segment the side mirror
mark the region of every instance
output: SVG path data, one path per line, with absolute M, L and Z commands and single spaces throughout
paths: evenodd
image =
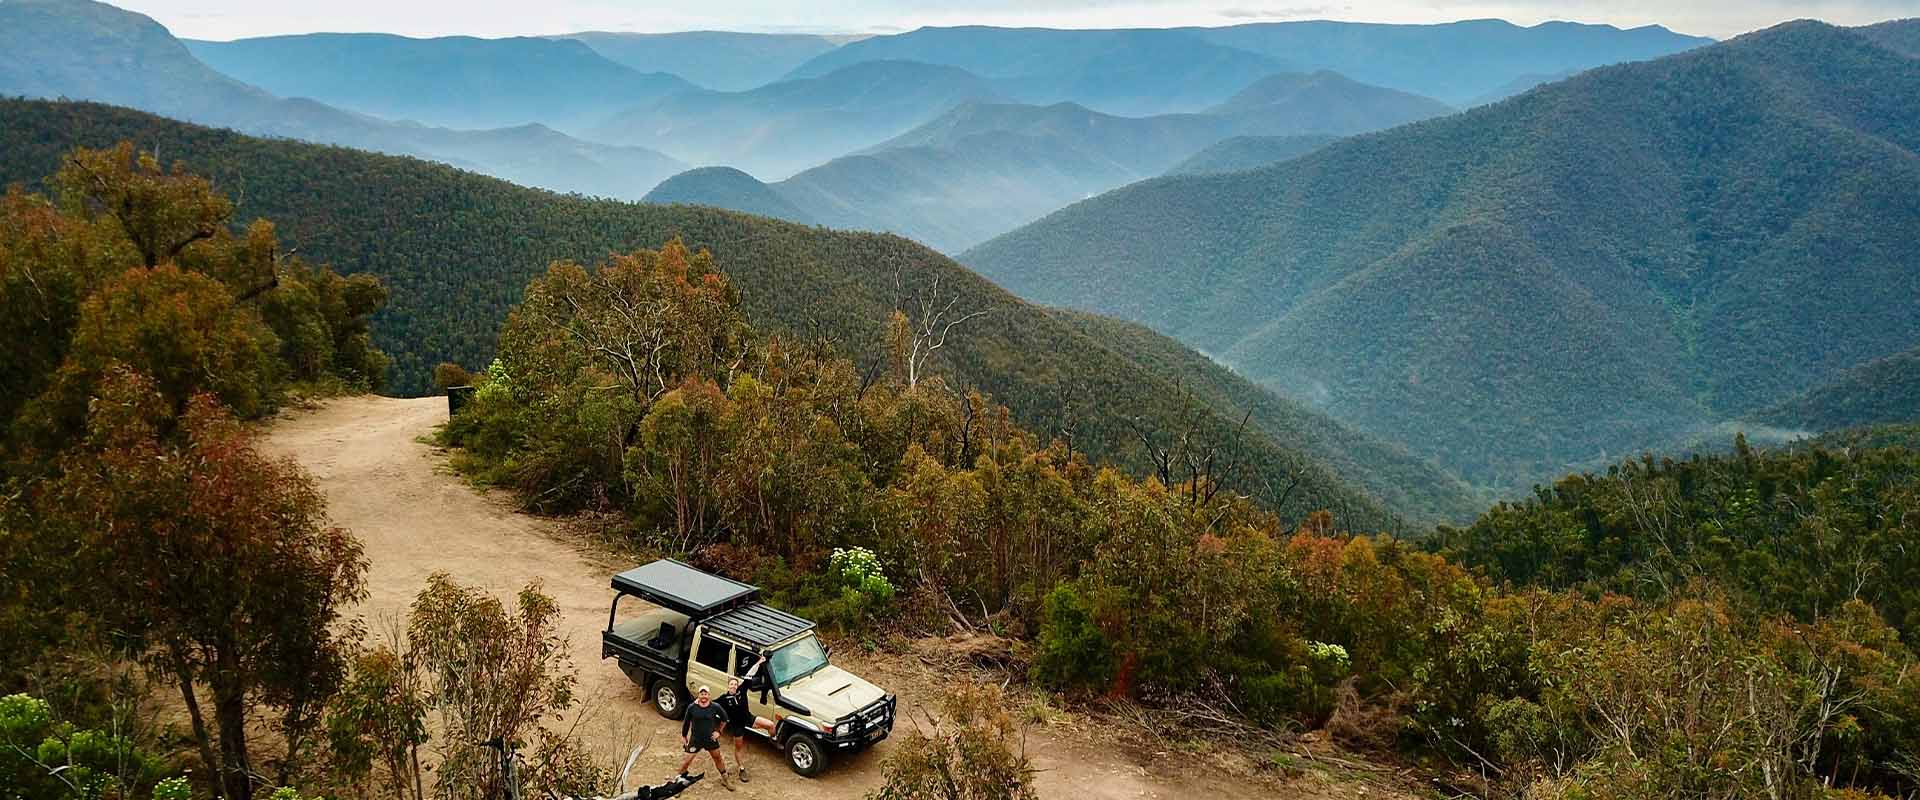
M 827 657 L 830 661 L 832 651 L 832 647 L 829 645 L 823 645 L 823 655 Z

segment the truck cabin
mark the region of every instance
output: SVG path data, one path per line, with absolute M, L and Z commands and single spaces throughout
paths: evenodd
M 771 658 L 756 689 L 770 688 L 769 683 L 786 684 L 811 674 L 828 664 L 828 650 L 813 633 L 812 622 L 760 603 L 758 588 L 702 571 L 672 559 L 662 559 L 615 575 L 611 582 L 615 593 L 604 637 L 630 647 L 640 647 L 670 662 L 701 664 L 722 673 L 739 675 L 764 654 Z M 619 619 L 621 599 L 628 597 L 639 598 L 657 607 L 624 620 Z M 704 642 L 695 644 L 695 630 L 702 629 Z M 700 652 L 687 652 L 697 646 Z

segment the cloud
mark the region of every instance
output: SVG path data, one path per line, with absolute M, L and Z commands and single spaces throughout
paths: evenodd
M 1318 17 L 1323 17 L 1342 9 L 1331 6 L 1302 7 L 1269 9 L 1229 8 L 1219 10 L 1218 14 L 1223 17 L 1234 19 L 1292 19 Z M 1352 10 L 1349 5 L 1346 10 Z

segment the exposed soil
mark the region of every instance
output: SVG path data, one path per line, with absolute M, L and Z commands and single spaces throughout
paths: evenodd
M 397 399 L 368 396 L 330 400 L 314 410 L 295 412 L 271 424 L 263 445 L 269 452 L 292 457 L 313 474 L 326 496 L 332 520 L 359 535 L 370 561 L 369 599 L 356 610 L 377 633 L 396 623 L 431 573 L 444 570 L 458 580 L 509 597 L 527 582 L 538 580 L 563 611 L 580 680 L 581 714 L 563 722 L 615 763 L 639 742 L 651 742 L 633 773 L 638 781 L 659 782 L 673 775 L 678 759 L 677 724 L 660 718 L 616 666 L 599 658 L 598 633 L 606 624 L 613 565 L 558 521 L 520 514 L 502 497 L 479 494 L 446 468 L 446 454 L 419 441 L 447 416 L 444 398 Z M 1087 718 L 1068 715 L 1064 721 L 1028 728 L 1026 746 L 1042 797 L 1077 800 L 1407 797 L 1396 780 L 1317 764 L 1290 771 L 1256 767 L 1246 758 L 1200 749 L 1144 746 Z M 770 745 L 750 744 L 746 760 L 752 780 L 731 794 L 709 779 L 683 797 L 858 799 L 881 782 L 881 762 L 895 742 L 890 740 L 861 755 L 837 762 L 820 778 L 803 779 L 790 772 Z M 835 653 L 835 658 L 902 696 L 903 720 L 895 738 L 912 729 L 903 718 L 936 688 L 937 672 L 913 657 Z

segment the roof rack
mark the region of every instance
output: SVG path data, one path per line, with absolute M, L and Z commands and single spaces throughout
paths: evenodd
M 708 619 L 704 623 L 708 629 L 741 643 L 764 649 L 815 628 L 814 623 L 786 612 L 756 602 L 730 610 Z
M 638 597 L 695 619 L 753 603 L 758 597 L 758 588 L 753 586 L 702 571 L 676 560 L 662 559 L 616 574 L 611 581 L 613 590 Z

